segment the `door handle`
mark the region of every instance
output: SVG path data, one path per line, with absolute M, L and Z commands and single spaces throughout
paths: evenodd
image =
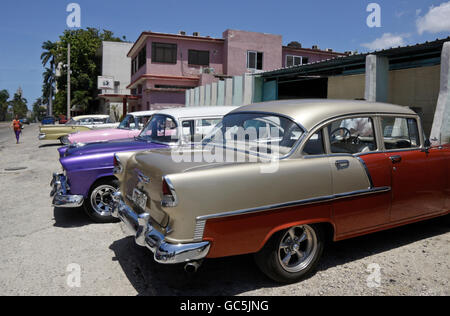
M 348 168 L 350 163 L 349 162 L 348 160 L 337 160 L 335 164 L 337 169 L 340 170 Z
M 399 163 L 402 161 L 402 157 L 398 155 L 394 156 L 390 156 L 389 158 L 394 164 Z

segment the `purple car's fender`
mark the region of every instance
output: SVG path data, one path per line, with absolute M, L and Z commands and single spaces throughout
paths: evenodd
M 127 140 L 88 144 L 82 147 L 65 147 L 58 149 L 60 156 L 60 162 L 66 174 L 71 194 L 76 195 L 81 195 L 87 198 L 91 187 L 98 180 L 107 177 L 113 177 L 113 161 L 114 153 L 120 152 L 146 150 L 169 147 L 165 145 L 138 140 L 127 139 Z

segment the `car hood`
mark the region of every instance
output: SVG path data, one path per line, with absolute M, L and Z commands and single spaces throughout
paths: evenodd
M 108 140 L 108 137 L 118 137 L 122 136 L 127 137 L 129 134 L 130 130 L 121 129 L 115 128 L 109 128 L 107 129 L 93 130 L 74 133 L 69 135 L 69 139 L 70 143 L 77 143 L 96 142 L 101 141 Z
M 140 140 L 132 139 L 121 139 L 123 140 L 118 140 L 106 142 L 102 142 L 90 143 L 80 147 L 75 147 L 69 146 L 65 149 L 60 149 L 60 155 L 63 151 L 63 155 L 67 157 L 67 156 L 95 154 L 111 153 L 125 151 L 143 150 L 157 148 L 164 148 L 168 146 L 166 145 L 148 142 Z
M 154 174 L 160 176 L 178 173 L 182 173 L 197 170 L 220 167 L 221 166 L 249 162 L 249 155 L 245 153 L 227 149 L 223 149 L 223 153 L 222 157 L 234 157 L 230 160 L 224 159 L 201 158 L 211 153 L 200 146 L 184 147 L 166 148 L 136 153 L 135 158 L 138 167 L 140 167 L 144 173 Z

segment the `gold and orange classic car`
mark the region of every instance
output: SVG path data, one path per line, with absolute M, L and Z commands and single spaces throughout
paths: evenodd
M 115 197 L 114 215 L 122 220 L 136 236 L 136 243 L 151 249 L 157 262 L 167 264 L 184 263 L 186 269 L 196 270 L 204 259 L 255 253 L 256 263 L 266 275 L 278 282 L 296 282 L 312 272 L 320 259 L 327 238 L 337 241 L 430 218 L 450 214 L 450 144 L 432 146 L 425 136 L 419 116 L 409 108 L 395 105 L 362 101 L 306 100 L 288 100 L 254 104 L 241 107 L 225 116 L 220 124 L 197 146 L 156 150 L 137 153 L 120 153 L 115 155 L 115 173 L 121 182 L 120 191 Z

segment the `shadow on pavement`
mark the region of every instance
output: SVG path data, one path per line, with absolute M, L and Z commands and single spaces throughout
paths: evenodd
M 41 145 L 37 148 L 55 147 L 59 147 L 63 145 L 59 143 L 55 143 L 53 144 L 47 144 Z
M 260 272 L 253 260 L 253 256 L 249 255 L 215 259 L 208 259 L 204 261 L 202 266 L 195 275 L 187 275 L 183 269 L 183 265 L 164 265 L 156 263 L 153 259 L 153 254 L 145 248 L 136 245 L 132 236 L 113 242 L 110 248 L 116 254 L 113 260 L 118 261 L 130 282 L 140 295 L 173 295 L 200 296 L 211 295 L 215 296 L 240 294 L 257 289 L 284 286 L 271 281 Z M 317 270 L 321 271 L 344 264 L 376 254 L 381 253 L 425 239 L 450 232 L 450 226 L 443 217 L 394 229 L 331 244 L 326 249 Z
M 80 208 L 54 208 L 54 221 L 55 219 L 54 227 L 65 228 L 69 228 L 80 227 L 88 225 L 93 224 L 93 223 L 84 211 L 82 207 Z

